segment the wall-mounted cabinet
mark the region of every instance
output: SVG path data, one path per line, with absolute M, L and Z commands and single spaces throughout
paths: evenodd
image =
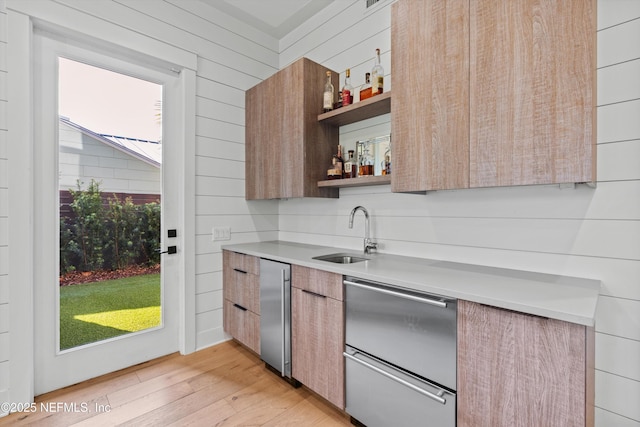
M 319 188 L 317 182 L 326 177 L 326 166 L 338 144 L 338 128 L 316 120 L 322 109 L 323 87 L 328 69 L 306 58 L 302 58 L 250 89 L 246 92 L 245 169 L 245 196 L 247 200 L 307 197 L 338 197 L 338 190 L 334 188 Z M 332 71 L 333 86 L 338 88 L 338 74 Z
M 391 34 L 394 98 L 391 108 L 393 142 L 392 159 L 393 171 L 392 190 L 405 192 L 460 188 L 582 182 L 595 182 L 595 61 L 596 19 L 595 1 L 542 3 L 538 0 L 506 1 L 429 0 L 421 1 L 400 0 L 392 5 Z

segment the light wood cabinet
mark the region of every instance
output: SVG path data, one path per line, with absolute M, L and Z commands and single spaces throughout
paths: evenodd
M 566 427 L 571 426 L 594 426 L 594 332 L 592 328 L 566 322 L 500 309 L 466 301 L 458 300 L 458 377 L 457 398 L 459 427 L 530 426 Z
M 245 195 L 247 200 L 310 197 L 338 197 L 338 190 L 333 188 L 318 188 L 317 181 L 324 179 L 332 156 L 337 149 L 338 140 L 338 128 L 318 121 L 318 114 L 322 112 L 323 87 L 326 80 L 326 72 L 330 70 L 306 58 L 302 58 L 247 91 L 245 98 Z M 333 86 L 338 88 L 338 74 L 332 71 Z
M 260 354 L 260 315 L 259 292 L 259 258 L 252 256 L 223 250 L 223 294 L 224 298 L 223 315 L 223 328 L 229 334 L 256 353 Z
M 344 320 L 342 276 L 338 274 L 292 265 L 292 374 L 294 378 L 339 408 L 344 410 L 344 358 L 342 354 L 344 349 Z
M 485 0 L 471 2 L 470 71 L 470 108 L 471 126 L 470 149 L 470 187 L 476 187 L 581 182 L 595 181 L 596 45 L 596 0 L 581 0 L 550 2 L 538 0 Z
M 392 139 L 392 192 L 406 192 L 469 187 L 469 155 L 469 0 L 400 0 L 392 5 L 391 32 L 391 59 L 393 67 L 393 97 L 391 105 Z
M 392 158 L 392 190 L 408 192 L 458 188 L 560 183 L 591 182 L 596 181 L 595 132 L 595 61 L 596 25 L 595 0 L 558 2 L 490 0 L 467 1 L 463 0 L 400 0 L 392 5 L 392 53 L 394 98 L 391 107 L 393 143 Z

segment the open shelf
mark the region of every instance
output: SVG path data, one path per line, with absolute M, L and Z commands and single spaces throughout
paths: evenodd
M 323 114 L 318 115 L 318 121 L 335 126 L 342 126 L 384 114 L 390 113 L 391 103 L 391 91 L 370 98 Z
M 391 175 L 384 175 L 380 176 L 365 176 L 354 178 L 337 179 L 318 181 L 318 187 L 332 187 L 336 188 L 353 187 L 380 185 L 391 184 Z

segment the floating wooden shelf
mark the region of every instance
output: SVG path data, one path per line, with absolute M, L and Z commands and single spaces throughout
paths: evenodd
M 381 176 L 366 176 L 354 178 L 338 179 L 318 181 L 318 187 L 334 187 L 338 188 L 349 187 L 354 187 L 367 186 L 391 184 L 391 175 L 385 175 Z
M 380 95 L 377 95 L 363 101 L 325 113 L 318 115 L 318 121 L 335 126 L 342 126 L 384 114 L 390 113 L 391 103 L 391 92 L 387 92 Z

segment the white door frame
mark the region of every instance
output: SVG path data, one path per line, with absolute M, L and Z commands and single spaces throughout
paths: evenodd
M 33 121 L 33 71 L 32 67 L 34 18 L 38 20 L 38 27 L 45 26 L 75 39 L 90 39 L 125 55 L 148 57 L 159 66 L 168 66 L 181 71 L 183 114 L 183 166 L 185 174 L 178 186 L 183 190 L 178 230 L 183 237 L 179 291 L 180 320 L 179 333 L 179 350 L 184 354 L 195 351 L 196 330 L 195 325 L 195 71 L 197 67 L 197 55 L 114 25 L 105 29 L 105 22 L 95 18 L 96 22 L 91 22 L 91 17 L 82 20 L 82 29 L 78 32 L 77 17 L 71 16 L 54 3 L 47 4 L 6 0 L 8 32 L 7 65 L 8 71 L 8 101 L 11 106 L 7 113 L 8 123 L 9 215 L 11 226 L 9 231 L 10 323 L 10 362 L 9 397 L 11 402 L 32 402 L 34 395 L 34 339 L 33 270 L 35 265 L 34 250 L 37 238 L 34 234 L 33 210 L 34 206 Z

